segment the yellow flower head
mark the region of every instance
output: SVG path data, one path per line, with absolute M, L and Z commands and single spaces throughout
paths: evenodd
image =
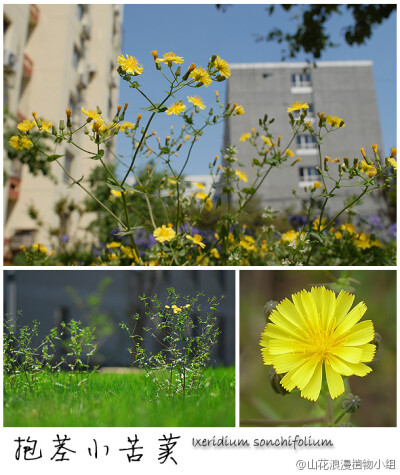
M 163 225 L 162 226 L 155 229 L 153 233 L 153 235 L 158 242 L 170 241 L 174 238 L 176 234 L 175 230 L 171 227 Z
M 203 110 L 206 107 L 201 97 L 197 96 L 191 96 L 193 97 L 187 96 L 188 101 L 198 108 Z
M 312 288 L 310 292 L 304 290 L 292 295 L 292 301 L 285 299 L 278 304 L 271 314 L 260 341 L 262 357 L 265 365 L 272 365 L 278 375 L 284 375 L 280 382 L 283 388 L 290 392 L 297 387 L 301 392 L 301 397 L 313 401 L 317 400 L 321 392 L 323 368 L 331 398 L 335 399 L 346 391 L 341 377 L 355 375 L 363 377 L 373 370 L 363 363 L 372 361 L 377 347 L 371 343 L 374 337 L 374 329 L 372 321 L 360 321 L 367 309 L 363 301 L 350 310 L 355 297 L 343 290 L 337 295 L 323 286 Z
M 17 125 L 18 130 L 22 131 L 23 132 L 27 132 L 36 125 L 35 122 L 27 120 L 24 120 Z
M 180 64 L 184 62 L 184 58 L 177 56 L 172 52 L 168 52 L 163 55 L 163 58 L 157 58 L 155 61 L 158 63 L 164 63 L 171 67 L 173 63 Z
M 204 192 L 197 192 L 195 195 L 195 197 L 201 200 L 205 200 L 207 198 L 207 194 Z
M 41 120 L 41 130 L 43 130 L 49 133 L 51 133 L 52 127 L 52 122 L 44 120 Z
M 170 105 L 166 111 L 167 116 L 168 115 L 172 115 L 173 114 L 178 115 L 186 109 L 186 105 L 183 104 L 182 101 L 177 101 Z
M 213 204 L 211 198 L 207 197 L 209 198 L 206 198 L 205 203 L 205 207 L 206 211 L 211 211 L 212 207 L 213 209 Z
M 224 60 L 217 56 L 213 63 L 213 65 L 218 71 L 221 75 L 227 78 L 229 78 L 231 74 L 231 72 L 228 63 Z
M 126 55 L 126 59 L 122 53 L 117 59 L 118 64 L 120 65 L 121 69 L 127 73 L 134 75 L 134 76 L 139 75 L 143 73 L 143 68 L 139 63 L 139 62 L 136 58 L 132 56 Z
M 194 234 L 194 236 L 186 235 L 186 238 L 194 242 L 192 243 L 196 245 L 197 245 L 202 248 L 204 248 L 206 247 L 204 243 L 202 242 L 203 238 L 198 234 Z
M 339 127 L 341 128 L 345 126 L 344 120 L 336 116 L 332 116 L 328 115 L 326 117 L 326 123 L 332 126 L 333 127 Z
M 316 180 L 314 183 L 314 189 L 317 189 L 322 187 L 322 185 L 320 181 Z
M 216 248 L 212 248 L 210 251 L 210 253 L 215 259 L 219 259 L 220 257 L 220 255 L 217 249 Z
M 119 248 L 121 247 L 121 243 L 113 241 L 113 242 L 106 244 L 107 249 L 112 249 Z
M 83 114 L 88 116 L 91 119 L 97 122 L 103 123 L 104 121 L 96 110 L 90 109 L 86 110 L 82 105 L 81 110 Z
M 293 151 L 289 148 L 287 149 L 286 150 L 286 155 L 289 157 L 293 157 L 295 155 Z
M 201 67 L 197 67 L 190 73 L 190 77 L 195 81 L 199 83 L 204 84 L 207 88 L 212 82 L 212 80 L 207 70 Z
M 193 182 L 193 185 L 197 187 L 198 189 L 205 190 L 206 188 L 204 184 L 202 183 L 197 182 Z
M 285 243 L 296 243 L 299 237 L 299 232 L 296 231 L 292 229 L 286 232 L 281 235 L 281 241 Z
M 131 122 L 125 122 L 127 121 L 120 123 L 119 128 L 120 131 L 123 132 L 124 132 L 129 129 L 133 129 L 135 128 L 135 124 Z
M 394 158 L 390 157 L 389 156 L 387 160 L 390 165 L 393 166 L 394 170 L 397 171 L 397 162 Z
M 371 178 L 377 174 L 377 169 L 373 165 L 369 165 L 366 161 L 362 161 L 361 163 L 362 167 L 361 168 L 361 172 L 365 173 Z
M 252 136 L 252 134 L 250 133 L 243 133 L 239 139 L 240 142 L 244 142 L 251 138 Z
M 9 141 L 9 143 L 14 149 L 18 150 L 29 149 L 33 147 L 33 142 L 28 138 L 24 136 L 23 137 L 19 136 L 12 136 Z
M 242 115 L 246 112 L 245 111 L 242 105 L 235 105 L 233 109 L 233 113 L 237 115 Z
M 397 150 L 396 148 L 392 148 L 391 152 L 391 156 L 389 157 L 394 158 L 397 154 Z
M 236 177 L 237 176 L 238 176 L 239 180 L 243 180 L 244 182 L 248 182 L 248 178 L 246 174 L 246 173 L 243 172 L 239 170 L 235 170 Z
M 304 109 L 308 109 L 309 107 L 310 106 L 306 103 L 303 103 L 299 101 L 297 101 L 293 103 L 292 104 L 287 110 L 288 113 L 294 111 L 298 111 Z
M 267 137 L 262 135 L 261 138 L 264 142 L 267 145 L 271 147 L 272 146 L 272 142 L 271 142 L 270 138 Z

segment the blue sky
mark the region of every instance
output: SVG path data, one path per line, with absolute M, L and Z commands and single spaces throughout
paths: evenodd
M 155 102 L 164 97 L 163 93 L 167 83 L 155 69 L 151 51 L 158 50 L 160 56 L 169 50 L 184 58 L 183 71 L 192 63 L 205 66 L 212 55 L 217 54 L 229 63 L 250 62 L 273 62 L 281 60 L 281 46 L 274 42 L 256 42 L 253 34 L 265 34 L 277 25 L 285 30 L 296 24 L 288 21 L 294 14 L 283 12 L 279 4 L 271 18 L 266 11 L 266 5 L 248 5 L 236 4 L 229 7 L 225 13 L 216 9 L 215 4 L 131 4 L 124 7 L 123 41 L 122 52 L 136 57 L 144 67 L 144 72 L 138 79 L 144 92 Z M 396 146 L 396 20 L 395 13 L 381 25 L 375 27 L 373 36 L 365 45 L 351 47 L 347 46 L 339 33 L 350 19 L 344 10 L 341 16 L 337 15 L 327 23 L 327 27 L 335 42 L 340 43 L 339 47 L 329 50 L 321 56 L 320 60 L 372 60 L 374 65 L 374 76 L 382 133 L 384 152 L 390 154 L 391 147 Z M 221 149 L 224 126 L 220 125 L 207 129 L 196 145 L 186 170 L 187 174 L 208 174 L 208 164 Z M 137 113 L 143 113 L 143 123 L 147 113 L 139 108 L 147 106 L 138 93 L 121 81 L 120 92 L 120 103 L 129 102 L 129 108 L 125 119 L 135 122 Z M 222 100 L 225 96 L 225 83 L 220 83 L 216 86 L 202 87 L 194 92 L 203 98 L 207 105 L 215 101 L 215 88 L 219 91 Z M 150 127 L 164 136 L 169 134 L 170 119 L 164 114 L 158 114 Z M 118 140 L 118 153 L 129 157 L 129 142 L 122 136 Z M 300 53 L 293 61 L 303 61 L 308 58 Z

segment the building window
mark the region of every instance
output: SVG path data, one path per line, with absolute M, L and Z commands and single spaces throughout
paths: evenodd
M 310 73 L 306 73 L 302 72 L 304 73 L 293 73 L 291 76 L 291 83 L 292 87 L 299 87 L 303 88 L 306 87 L 310 87 L 312 86 L 311 79 L 311 75 Z
M 300 134 L 296 136 L 296 140 L 297 148 L 300 149 L 304 150 L 311 149 L 315 149 L 317 148 L 317 144 L 313 137 L 311 135 L 307 134 Z
M 71 174 L 74 156 L 69 152 L 67 151 L 66 153 L 64 167 L 67 172 Z M 68 173 L 64 173 L 63 176 L 63 182 L 66 183 L 70 183 L 70 177 L 66 174 Z
M 320 175 L 316 168 L 317 167 L 300 167 L 299 170 L 299 184 L 300 186 L 304 186 L 306 184 L 314 183 L 315 181 L 319 179 Z

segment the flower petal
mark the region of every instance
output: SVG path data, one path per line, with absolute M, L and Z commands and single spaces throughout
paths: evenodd
M 335 336 L 338 337 L 350 330 L 362 317 L 366 311 L 367 308 L 364 302 L 360 302 L 357 306 L 352 309 L 335 329 Z
M 361 348 L 355 347 L 338 347 L 333 349 L 331 353 L 334 355 L 339 357 L 348 362 L 353 363 L 357 363 L 361 362 L 362 352 Z
M 342 343 L 345 346 L 354 346 L 363 345 L 372 341 L 374 337 L 374 329 L 372 321 L 366 320 L 355 325 L 349 333 L 343 338 Z
M 315 369 L 314 373 L 309 382 L 301 392 L 301 396 L 312 401 L 316 401 L 318 398 L 321 390 L 322 382 L 322 361 L 320 361 Z
M 334 315 L 336 321 L 336 325 L 340 324 L 343 319 L 349 311 L 353 303 L 355 297 L 343 290 L 341 290 L 337 298 L 336 303 L 336 309 Z
M 338 372 L 334 371 L 330 364 L 327 362 L 325 362 L 325 370 L 327 381 L 329 392 L 332 399 L 334 399 L 341 395 L 345 390 L 343 381 L 341 376 Z
M 301 365 L 303 364 L 305 360 L 304 355 L 300 354 L 282 354 L 284 355 L 273 356 L 273 365 L 277 373 L 280 374 L 286 373 L 290 371 L 295 370 Z

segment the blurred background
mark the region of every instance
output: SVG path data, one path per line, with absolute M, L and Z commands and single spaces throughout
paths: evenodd
M 264 305 L 271 300 L 280 301 L 285 298 L 291 299 L 292 294 L 304 289 L 309 291 L 313 285 L 329 284 L 333 282 L 332 275 L 337 279 L 343 278 L 340 271 L 256 270 L 240 271 L 240 419 L 261 419 L 274 420 L 308 418 L 320 415 L 315 409 L 315 404 L 302 398 L 296 394 L 279 395 L 274 392 L 269 382 L 269 372 L 272 367 L 263 365 L 259 343 L 261 334 L 265 327 Z M 352 393 L 359 396 L 362 400 L 361 409 L 350 418 L 355 426 L 396 426 L 396 272 L 392 270 L 358 270 L 353 272 L 348 271 L 354 281 L 350 281 L 355 298 L 354 305 L 363 300 L 368 308 L 362 320 L 372 320 L 376 331 L 382 336 L 381 345 L 373 362 L 369 364 L 374 370 L 364 378 L 353 376 L 349 378 Z
M 42 339 L 53 327 L 59 327 L 62 322 L 67 323 L 73 319 L 81 321 L 83 326 L 96 327 L 96 338 L 98 347 L 91 362 L 102 367 L 130 366 L 132 357 L 128 350 L 132 345 L 127 332 L 118 327 L 120 322 L 125 322 L 132 330 L 133 326 L 132 315 L 139 313 L 141 317 L 136 328 L 136 333 L 143 333 L 143 325 L 150 325 L 143 319 L 144 307 L 138 296 L 145 295 L 149 297 L 157 294 L 160 303 L 166 302 L 169 286 L 182 296 L 195 297 L 200 290 L 204 291 L 205 296 L 199 299 L 202 311 L 206 311 L 207 297 L 215 297 L 221 301 L 218 307 L 218 326 L 221 332 L 216 348 L 211 358 L 211 364 L 229 366 L 235 363 L 235 278 L 234 271 L 198 271 L 186 270 L 174 271 L 166 270 L 136 271 L 122 270 L 112 271 L 102 270 L 30 270 L 16 271 L 10 270 L 4 272 L 4 313 L 12 318 L 15 326 L 31 325 L 35 319 L 40 322 L 38 338 Z M 145 335 L 145 344 L 149 350 L 156 351 L 154 339 Z M 195 309 L 192 314 L 195 323 L 198 313 Z M 60 344 L 57 355 L 60 356 L 62 349 Z M 178 305 L 186 303 L 183 299 Z

